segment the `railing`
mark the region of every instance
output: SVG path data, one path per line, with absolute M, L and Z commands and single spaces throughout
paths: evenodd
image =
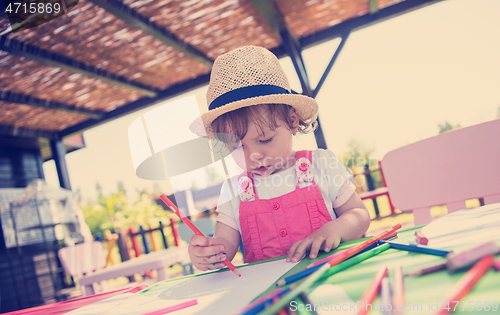
M 391 212 L 391 215 L 395 214 L 395 209 L 391 202 L 390 197 L 389 191 L 386 185 L 380 161 L 379 160 L 377 169 L 370 170 L 368 164 L 365 165 L 363 172 L 359 173 L 353 172 L 354 178 L 354 182 L 356 185 L 358 194 L 362 200 L 370 199 L 372 200 L 375 213 L 375 218 L 381 218 L 377 197 L 383 196 L 387 196 Z M 377 188 L 373 176 L 374 175 L 378 173 L 380 177 L 380 183 Z M 362 184 L 360 184 L 358 178 L 362 177 L 364 180 Z

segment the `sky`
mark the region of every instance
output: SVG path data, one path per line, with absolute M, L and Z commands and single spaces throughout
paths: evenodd
M 339 156 L 349 151 L 348 143 L 354 139 L 368 149 L 373 149 L 375 158 L 381 160 L 386 153 L 396 148 L 439 134 L 439 125 L 446 122 L 464 127 L 499 118 L 500 106 L 500 15 L 500 0 L 447 0 L 351 33 L 328 77 L 316 98 L 319 105 L 319 116 L 328 148 Z M 84 132 L 86 147 L 66 155 L 69 175 L 73 191 L 80 189 L 84 199 L 93 200 L 96 196 L 95 184 L 99 182 L 105 195 L 116 191 L 117 182 L 123 182 L 129 198 L 136 198 L 136 190 L 152 190 L 155 184 L 165 193 L 170 193 L 170 184 L 166 181 L 148 181 L 137 177 L 132 163 L 128 139 L 128 127 L 136 119 L 162 103 L 91 129 Z M 316 85 L 340 41 L 336 39 L 302 51 L 312 87 Z M 316 148 L 314 135 L 301 135 L 293 141 L 295 150 Z M 295 91 L 301 91 L 300 85 L 289 58 L 282 58 L 281 62 Z M 187 94 L 168 100 L 168 102 L 191 95 L 195 96 L 200 108 L 206 108 L 206 85 Z M 53 161 L 44 162 L 45 178 L 50 185 L 59 185 Z M 176 187 L 188 188 L 194 180 L 201 187 L 205 181 L 202 173 L 180 180 Z M 498 141 L 499 135 L 492 135 L 492 140 Z

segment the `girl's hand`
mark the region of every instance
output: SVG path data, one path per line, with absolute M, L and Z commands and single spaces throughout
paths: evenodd
M 308 249 L 310 249 L 309 257 L 313 259 L 317 257 L 318 252 L 322 247 L 326 253 L 338 247 L 341 241 L 348 241 L 360 238 L 367 230 L 370 224 L 370 217 L 366 208 L 363 202 L 357 194 L 354 192 L 347 202 L 334 210 L 337 216 L 335 220 L 327 222 L 320 228 L 301 241 L 293 243 L 287 255 L 287 261 L 298 262 Z
M 212 237 L 208 237 L 197 235 L 192 235 L 188 248 L 189 255 L 192 262 L 195 267 L 200 270 L 204 271 L 223 268 L 227 265 L 223 264 L 227 257 L 224 244 L 218 243 L 216 238 Z
M 331 221 L 326 223 L 320 228 L 305 238 L 292 244 L 286 258 L 286 262 L 296 262 L 300 260 L 305 254 L 307 250 L 310 250 L 309 257 L 313 259 L 317 257 L 319 250 L 322 249 L 327 252 L 338 247 L 341 241 L 341 238 L 339 234 L 335 232 L 333 221 Z

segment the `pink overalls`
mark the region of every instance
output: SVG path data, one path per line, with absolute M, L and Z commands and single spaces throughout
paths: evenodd
M 240 205 L 239 210 L 239 217 L 244 248 L 244 262 L 247 263 L 286 255 L 289 249 L 293 243 L 302 239 L 321 227 L 325 223 L 332 220 L 320 191 L 313 178 L 312 165 L 312 151 L 298 151 L 296 155 L 295 169 L 298 180 L 294 191 L 279 197 L 265 200 L 259 199 L 255 191 L 252 174 L 245 172 L 239 176 Z M 312 182 L 311 185 L 302 188 L 298 187 L 300 182 Z

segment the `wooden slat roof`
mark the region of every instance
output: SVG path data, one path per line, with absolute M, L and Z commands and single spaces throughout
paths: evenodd
M 435 2 L 434 0 L 217 0 L 66 0 L 76 5 L 66 14 L 39 26 L 0 36 L 0 135 L 47 138 L 54 141 L 184 92 L 207 83 L 212 62 L 218 55 L 244 45 L 256 45 L 271 49 L 279 58 L 291 51 L 290 46 L 300 53 L 301 49 L 340 36 L 345 33 Z M 3 11 L 0 15 L 0 32 L 10 25 Z

